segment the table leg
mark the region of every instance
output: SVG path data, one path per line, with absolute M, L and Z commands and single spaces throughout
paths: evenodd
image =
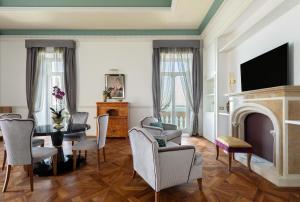
M 57 156 L 57 160 L 58 164 L 65 161 L 65 159 L 63 149 L 62 142 L 63 144 L 63 139 L 64 135 L 60 132 L 58 132 L 56 133 L 51 135 L 51 138 L 53 146 L 57 148 L 58 152 Z

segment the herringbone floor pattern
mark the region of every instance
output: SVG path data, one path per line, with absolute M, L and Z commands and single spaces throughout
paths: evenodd
M 147 202 L 154 201 L 154 191 L 138 176 L 133 180 L 131 180 L 132 168 L 132 162 L 130 154 L 130 148 L 128 140 L 120 139 L 108 139 L 106 148 L 107 162 L 102 162 L 100 173 L 96 168 L 96 153 L 92 152 L 88 153 L 88 163 L 76 171 L 56 177 L 34 177 L 34 184 L 35 188 L 34 192 L 30 192 L 29 185 L 29 180 L 22 167 L 14 167 L 8 187 L 8 192 L 4 194 L 0 193 L 0 201 L 34 201 L 38 202 L 55 201 L 72 201 L 76 202 L 87 201 L 99 201 L 112 202 L 127 201 L 136 202 L 143 201 Z M 215 148 L 213 144 L 202 138 L 196 138 L 184 137 L 183 144 L 192 144 L 196 146 L 197 150 L 201 152 L 204 158 L 203 179 L 203 193 L 198 190 L 197 182 L 182 185 L 161 191 L 161 202 L 175 201 L 182 202 L 205 201 L 216 201 L 225 202 L 229 201 L 238 202 L 258 201 L 265 202 L 289 201 L 293 202 L 300 201 L 300 188 L 278 188 L 254 173 L 249 172 L 247 168 L 236 162 L 233 163 L 233 172 L 228 174 L 227 167 L 227 156 L 221 153 L 220 160 L 215 161 Z M 5 173 L 0 171 L 0 188 L 2 189 Z M 66 145 L 65 150 L 70 153 L 70 146 Z M 2 163 L 2 145 L 0 158 Z

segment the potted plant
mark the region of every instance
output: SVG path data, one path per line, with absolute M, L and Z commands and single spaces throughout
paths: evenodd
M 107 102 L 107 98 L 111 98 L 111 91 L 109 90 L 104 90 L 103 93 L 103 101 L 106 102 Z
M 56 128 L 62 128 L 62 123 L 64 119 L 63 112 L 64 109 L 62 105 L 62 101 L 65 95 L 65 92 L 61 90 L 61 89 L 56 86 L 54 86 L 53 89 L 52 94 L 55 98 L 56 102 L 55 104 L 55 108 L 54 110 L 51 106 L 50 109 L 52 113 L 52 118 L 55 125 L 53 126 Z

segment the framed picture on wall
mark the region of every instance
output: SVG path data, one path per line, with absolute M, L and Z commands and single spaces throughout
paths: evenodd
M 105 89 L 109 91 L 110 91 L 111 97 L 111 98 L 116 99 L 124 99 L 125 97 L 125 75 L 123 74 L 105 74 Z

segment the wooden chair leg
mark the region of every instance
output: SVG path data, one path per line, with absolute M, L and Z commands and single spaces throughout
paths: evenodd
M 158 196 L 160 196 L 160 192 L 155 192 L 155 202 L 159 202 L 160 197 Z
M 216 154 L 216 160 L 218 160 L 219 154 L 219 147 L 220 146 L 216 145 L 216 152 L 217 156 Z
M 41 147 L 44 147 L 44 144 L 42 144 Z
M 132 179 L 134 179 L 136 175 L 136 171 L 134 170 L 133 169 Z
M 72 146 L 74 146 L 74 141 L 72 141 Z
M 7 165 L 6 175 L 4 185 L 2 191 L 3 192 L 5 192 L 7 188 L 10 176 L 11 169 L 11 165 Z
M 85 150 L 85 160 L 87 160 L 87 150 Z
M 97 149 L 97 165 L 99 171 L 100 169 L 100 149 Z
M 199 190 L 202 191 L 202 178 L 198 179 L 197 179 Z
M 249 170 L 250 172 L 251 170 L 251 159 L 252 153 L 247 153 L 247 163 Z
M 34 190 L 33 181 L 33 166 L 32 165 L 28 165 L 29 174 L 30 180 L 30 186 L 32 192 Z
M 105 147 L 103 147 L 103 152 L 104 161 L 105 163 L 106 159 Z
M 52 158 L 53 164 L 53 175 L 56 176 L 57 176 L 57 154 L 52 157 L 53 159 Z
M 77 161 L 76 163 L 77 159 L 77 151 L 75 150 L 73 150 L 73 171 L 77 170 L 76 169 L 76 165 Z
M 7 152 L 5 148 L 4 152 L 3 161 L 2 168 L 2 172 L 4 170 L 6 162 L 7 156 Z
M 228 161 L 228 168 L 229 172 L 231 172 L 232 160 L 232 153 L 230 152 L 229 151 L 228 158 L 229 156 Z

